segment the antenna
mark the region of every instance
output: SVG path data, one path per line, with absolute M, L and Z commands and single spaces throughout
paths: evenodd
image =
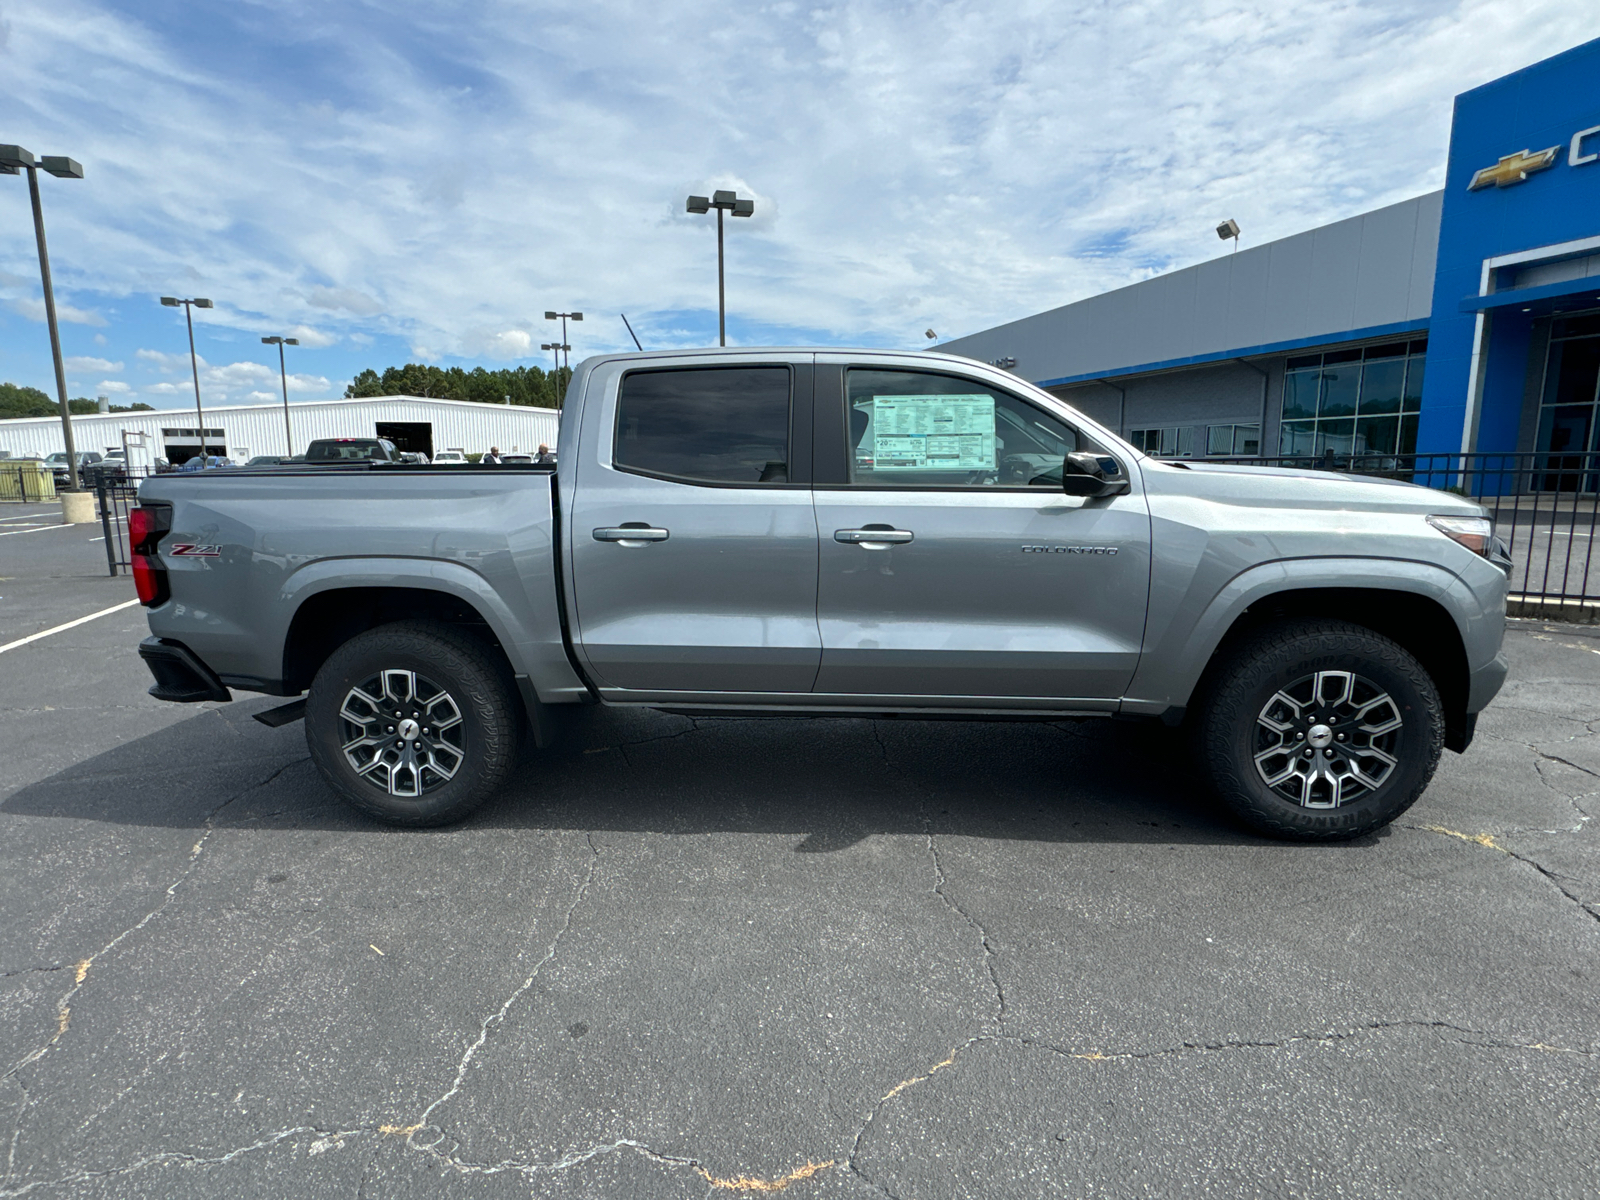
M 624 312 L 621 316 L 630 335 L 635 342 L 637 348 L 642 352 L 643 348 L 626 317 Z

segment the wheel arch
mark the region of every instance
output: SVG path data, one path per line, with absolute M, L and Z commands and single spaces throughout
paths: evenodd
M 318 670 L 339 647 L 370 629 L 404 620 L 433 620 L 467 631 L 513 666 L 499 632 L 473 602 L 452 591 L 415 585 L 361 585 L 327 587 L 305 596 L 290 621 L 283 648 L 283 678 L 286 694 L 297 694 L 309 687 Z
M 1267 621 L 1284 618 L 1317 617 L 1349 621 L 1390 638 L 1418 658 L 1435 682 L 1447 717 L 1446 747 L 1459 751 L 1470 739 L 1472 721 L 1467 712 L 1472 665 L 1467 648 L 1482 641 L 1483 624 L 1499 617 L 1460 577 L 1434 564 L 1390 559 L 1303 559 L 1262 564 L 1238 574 L 1203 604 L 1183 605 L 1196 614 L 1191 620 L 1171 622 L 1155 645 L 1147 643 L 1122 711 L 1163 717 L 1170 722 L 1180 719 L 1204 684 L 1207 674 L 1236 639 Z
M 1462 750 L 1470 739 L 1466 712 L 1470 674 L 1464 640 L 1452 614 L 1438 599 L 1414 592 L 1379 588 L 1293 588 L 1261 597 L 1238 614 L 1217 645 L 1194 692 L 1202 694 L 1208 676 L 1226 659 L 1229 649 L 1263 626 L 1287 620 L 1324 618 L 1348 622 L 1390 639 L 1416 658 L 1434 682 L 1446 718 L 1445 742 L 1447 749 Z

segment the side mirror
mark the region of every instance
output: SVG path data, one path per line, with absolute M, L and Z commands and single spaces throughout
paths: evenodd
M 1128 480 L 1119 460 L 1109 455 L 1086 451 L 1079 451 L 1066 456 L 1063 465 L 1063 490 L 1065 494 L 1090 498 L 1116 494 L 1128 489 Z

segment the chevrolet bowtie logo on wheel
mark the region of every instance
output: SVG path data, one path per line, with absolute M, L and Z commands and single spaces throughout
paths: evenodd
M 1469 184 L 1468 191 L 1477 190 L 1491 186 L 1504 188 L 1526 181 L 1530 174 L 1548 168 L 1554 164 L 1561 147 L 1554 146 L 1539 152 L 1523 151 L 1500 158 L 1496 165 L 1476 171 Z

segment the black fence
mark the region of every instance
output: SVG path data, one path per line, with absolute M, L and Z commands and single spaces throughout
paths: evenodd
M 97 512 L 102 525 L 109 572 L 112 577 L 124 572 L 131 573 L 131 549 L 128 533 L 128 511 L 138 503 L 138 487 L 142 477 L 137 471 L 132 476 L 119 470 L 115 475 L 105 474 L 97 475 L 92 481 L 97 501 Z
M 1318 457 L 1299 456 L 1197 459 L 1191 461 L 1324 470 L 1411 482 L 1466 497 L 1485 505 L 1512 557 L 1509 605 L 1510 614 L 1600 624 L 1600 563 L 1592 551 L 1600 525 L 1600 453 L 1447 454 L 1417 455 L 1341 454 L 1327 452 Z

